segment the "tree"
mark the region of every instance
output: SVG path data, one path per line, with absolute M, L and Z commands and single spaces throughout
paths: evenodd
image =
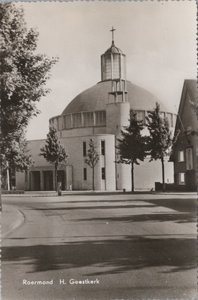
M 149 131 L 148 143 L 149 153 L 150 157 L 151 157 L 150 161 L 159 159 L 161 160 L 162 168 L 162 179 L 163 191 L 165 191 L 165 173 L 164 160 L 165 158 L 168 154 L 170 150 L 172 143 L 171 133 L 169 125 L 167 118 L 162 118 L 160 115 L 160 106 L 157 102 L 154 110 L 148 113 L 148 115 L 146 119 L 147 121 L 147 127 Z
M 87 158 L 85 159 L 85 163 L 91 167 L 92 169 L 92 189 L 95 190 L 95 175 L 94 171 L 95 167 L 98 162 L 99 158 L 99 155 L 96 149 L 96 147 L 93 140 L 91 138 L 89 142 L 89 147 L 87 153 Z
M 27 148 L 27 142 L 24 137 L 25 136 L 21 135 L 19 140 L 15 139 L 12 139 L 10 143 L 9 141 L 9 146 L 8 148 L 6 144 L 6 149 L 3 149 L 2 153 L 0 155 L 2 159 L 2 169 L 4 177 L 6 177 L 6 185 L 8 190 L 10 190 L 11 184 L 10 182 L 11 174 L 15 174 L 16 171 L 26 171 L 33 162 L 30 154 L 28 149 Z M 3 157 L 5 156 L 6 158 Z
M 17 7 L 11 3 L 1 3 L 0 6 L 0 95 L 1 107 L 0 118 L 1 122 L 0 143 L 1 153 L 0 160 L 1 168 L 10 165 L 12 160 L 12 165 L 16 166 L 19 162 L 23 163 L 25 153 L 23 150 L 21 155 L 11 156 L 11 153 L 16 151 L 15 146 L 19 149 L 24 140 L 24 133 L 30 119 L 39 113 L 36 104 L 42 97 L 47 95 L 49 91 L 45 86 L 50 74 L 50 70 L 52 66 L 58 60 L 55 58 L 50 59 L 45 55 L 36 53 L 38 37 L 38 32 L 32 29 L 27 29 L 24 17 L 24 13 L 22 9 Z M 7 149 L 13 149 L 8 152 Z M 16 162 L 14 157 L 17 157 Z
M 58 166 L 61 162 L 65 162 L 68 156 L 65 151 L 64 147 L 60 144 L 60 142 L 58 138 L 56 129 L 52 127 L 49 128 L 49 132 L 47 135 L 46 143 L 40 150 L 40 155 L 44 157 L 49 163 L 54 164 L 55 170 L 55 190 L 57 190 L 57 174 Z
M 130 164 L 131 166 L 131 189 L 133 193 L 134 191 L 134 164 L 139 165 L 139 161 L 143 161 L 146 156 L 146 137 L 142 136 L 141 133 L 144 127 L 143 125 L 143 121 L 138 121 L 137 118 L 136 113 L 132 111 L 130 115 L 129 126 L 124 128 L 125 129 L 121 131 L 121 138 L 117 139 L 118 143 L 117 150 L 118 148 L 118 153 L 120 156 L 118 163 Z

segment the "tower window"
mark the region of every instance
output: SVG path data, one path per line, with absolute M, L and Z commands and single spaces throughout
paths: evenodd
M 104 166 L 101 170 L 102 180 L 105 180 L 106 178 L 105 170 Z
M 113 76 L 112 71 L 111 61 L 111 57 L 110 55 L 106 57 L 105 58 L 105 64 L 104 62 L 105 69 L 104 67 L 105 78 L 102 80 L 112 79 L 112 74 Z
M 120 78 L 120 55 L 116 54 L 114 54 L 113 57 L 113 63 L 112 61 L 113 65 L 113 78 Z
M 83 171 L 83 178 L 86 182 L 87 178 L 87 168 L 84 168 Z
M 101 142 L 101 155 L 105 155 L 105 142 L 103 139 Z
M 83 145 L 83 156 L 85 157 L 87 155 L 86 151 L 87 153 L 86 148 L 86 142 L 84 140 Z

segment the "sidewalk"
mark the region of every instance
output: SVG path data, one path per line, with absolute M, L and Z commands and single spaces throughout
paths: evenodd
M 22 212 L 13 206 L 3 204 L 2 208 L 1 219 L 1 237 L 4 238 L 15 229 L 21 225 L 24 221 L 25 218 Z

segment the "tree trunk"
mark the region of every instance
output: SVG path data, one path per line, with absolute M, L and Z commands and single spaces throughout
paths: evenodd
M 2 190 L 2 169 L 0 165 L 0 207 L 2 210 L 2 196 L 1 198 Z
M 95 183 L 94 170 L 94 166 L 92 169 L 92 186 L 93 192 L 95 189 Z
M 165 192 L 165 175 L 164 162 L 164 158 L 161 158 L 162 168 L 162 191 Z
M 55 191 L 57 191 L 57 171 L 58 165 L 59 164 L 55 163 Z
M 6 162 L 7 167 L 6 171 L 7 179 L 7 190 L 10 191 L 10 175 L 9 168 L 9 164 L 10 163 Z
M 131 162 L 131 191 L 134 192 L 134 164 L 135 163 Z

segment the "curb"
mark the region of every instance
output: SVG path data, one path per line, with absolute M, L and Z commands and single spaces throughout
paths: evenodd
M 53 191 L 51 192 L 45 191 L 42 191 L 38 192 L 25 192 L 22 194 L 2 194 L 3 198 L 16 198 L 20 197 L 22 199 L 27 197 L 31 198 L 32 197 L 57 197 L 61 198 L 61 196 L 78 196 L 76 195 L 83 196 L 96 196 L 117 195 L 121 195 L 138 196 L 143 195 L 141 196 L 150 195 L 155 195 L 153 196 L 160 195 L 168 196 L 172 195 L 181 196 L 189 195 L 193 197 L 198 197 L 198 196 L 197 192 L 163 192 L 165 193 L 159 192 L 154 192 L 156 191 L 150 192 L 136 192 L 132 193 L 127 191 L 126 192 L 120 191 L 73 191 L 62 191 L 62 195 L 58 196 L 57 192 Z

